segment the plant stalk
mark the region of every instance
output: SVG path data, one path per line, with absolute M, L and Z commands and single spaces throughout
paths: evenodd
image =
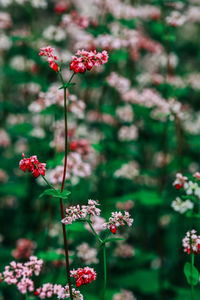
M 191 256 L 191 276 L 193 279 L 193 273 L 194 259 L 194 254 L 192 251 Z M 191 283 L 191 300 L 192 300 L 196 299 L 194 297 L 194 286 L 192 282 Z
M 107 282 L 107 271 L 106 256 L 106 246 L 104 243 L 103 248 L 103 257 L 104 273 L 104 284 L 102 296 L 101 300 L 104 300 L 105 299 L 105 295 Z
M 68 140 L 68 136 L 67 117 L 67 88 L 64 88 L 64 114 L 65 134 L 65 149 L 64 166 L 63 177 L 62 179 L 61 192 L 63 192 L 66 175 L 67 165 L 67 157 L 68 153 L 67 152 Z M 68 245 L 66 228 L 64 224 L 62 223 L 63 236 L 64 240 L 65 256 L 66 262 L 66 266 L 68 282 L 69 287 L 70 299 L 73 300 L 72 288 L 70 274 L 69 255 Z M 64 218 L 64 207 L 62 198 L 60 198 L 60 204 L 61 216 L 63 220 Z M 64 81 L 60 72 L 59 71 L 59 75 L 63 84 Z M 68 83 L 71 81 L 74 75 L 74 73 L 73 73 Z

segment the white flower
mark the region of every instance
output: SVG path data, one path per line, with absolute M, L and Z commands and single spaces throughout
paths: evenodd
M 180 200 L 182 199 L 178 197 L 172 202 L 171 206 L 173 209 L 181 214 L 184 214 L 186 211 L 191 210 L 192 210 L 194 206 L 193 202 L 192 202 L 188 199 L 184 201 Z
M 65 40 L 66 36 L 66 34 L 64 30 L 61 27 L 57 26 L 52 25 L 48 26 L 44 31 L 43 34 L 44 38 L 46 38 L 48 40 L 52 40 L 58 42 Z

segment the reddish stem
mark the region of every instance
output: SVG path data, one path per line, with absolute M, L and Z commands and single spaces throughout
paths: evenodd
M 64 88 L 64 114 L 65 132 L 65 148 L 64 167 L 63 176 L 62 181 L 61 192 L 63 192 L 66 175 L 67 165 L 67 152 L 68 138 L 67 119 L 67 106 L 66 88 Z M 73 300 L 72 288 L 70 274 L 69 255 L 67 236 L 66 228 L 64 224 L 62 223 L 63 236 L 64 240 L 65 256 L 66 262 L 66 266 L 68 282 L 70 295 L 70 299 Z M 63 220 L 64 218 L 64 207 L 62 197 L 60 200 L 60 204 L 61 216 Z

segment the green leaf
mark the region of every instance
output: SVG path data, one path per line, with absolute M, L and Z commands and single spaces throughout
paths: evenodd
M 105 239 L 102 243 L 101 241 L 100 245 L 97 247 L 100 248 L 105 244 L 109 242 L 116 242 L 122 240 L 126 240 L 123 238 L 109 238 Z
M 40 252 L 38 253 L 38 257 L 42 259 L 46 262 L 51 262 L 56 260 L 60 260 L 65 258 L 65 255 L 61 253 L 58 253 L 52 250 L 50 250 L 46 252 Z
M 144 294 L 157 294 L 159 291 L 159 271 L 157 270 L 152 270 L 142 269 L 140 270 L 131 272 L 120 275 L 117 278 L 113 278 L 112 281 L 115 284 L 119 284 L 124 287 L 122 288 L 133 289 L 133 288 L 137 289 Z
M 189 218 L 193 218 L 200 219 L 200 214 L 196 214 L 192 212 L 194 211 L 189 210 L 188 212 L 187 210 L 186 217 Z
M 45 196 L 50 196 L 58 198 L 67 199 L 68 197 L 71 193 L 70 191 L 63 191 L 62 194 L 59 190 L 53 189 L 46 189 L 43 193 L 39 195 L 39 198 L 41 198 Z
M 189 285 L 197 285 L 199 281 L 199 273 L 197 269 L 196 270 L 195 266 L 188 262 L 186 262 L 184 266 L 184 273 L 186 277 L 187 281 Z
M 74 86 L 76 84 L 74 83 L 66 83 L 59 88 L 60 89 L 65 89 L 71 86 Z
M 147 190 L 141 190 L 135 193 L 134 194 L 134 199 L 136 198 L 142 204 L 147 206 L 160 205 L 162 204 L 162 199 L 160 195 L 155 191 Z

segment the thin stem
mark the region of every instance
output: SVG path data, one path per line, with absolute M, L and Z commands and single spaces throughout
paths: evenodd
M 191 277 L 193 280 L 193 273 L 194 259 L 194 254 L 192 251 L 191 256 Z M 191 300 L 194 300 L 194 286 L 192 282 L 191 283 Z
M 102 296 L 101 300 L 104 300 L 106 290 L 107 280 L 107 272 L 106 257 L 106 246 L 104 243 L 103 248 L 103 257 L 104 273 L 104 284 Z
M 96 232 L 93 227 L 90 221 L 87 221 L 87 222 L 89 225 L 96 238 L 97 238 L 100 243 L 103 243 L 103 241 Z
M 51 185 L 45 177 L 46 176 L 41 175 L 43 179 L 49 187 L 50 187 L 55 190 L 56 189 L 52 186 L 54 185 Z
M 25 294 L 25 299 L 28 300 L 29 300 L 28 294 Z
M 64 168 L 62 182 L 61 188 L 61 192 L 63 192 L 66 175 L 67 165 L 67 154 L 68 136 L 67 117 L 67 88 L 64 88 L 64 114 L 65 134 L 65 149 Z M 66 229 L 65 225 L 62 223 L 63 236 L 64 240 L 65 254 L 66 262 L 66 266 L 68 282 L 70 295 L 70 299 L 73 300 L 72 288 L 70 274 L 69 256 L 68 245 Z M 60 206 L 62 220 L 64 217 L 64 207 L 62 198 L 60 198 Z M 59 71 L 59 75 L 60 77 L 62 82 L 64 83 L 64 81 L 62 77 L 62 75 Z M 69 79 L 72 80 L 73 76 Z

